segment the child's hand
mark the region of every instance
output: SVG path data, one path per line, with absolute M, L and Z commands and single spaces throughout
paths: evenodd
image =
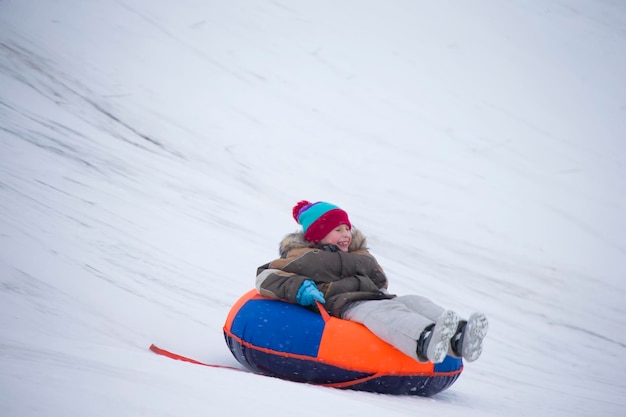
M 296 298 L 297 303 L 303 306 L 311 306 L 317 301 L 325 303 L 324 297 L 321 291 L 319 290 L 314 282 L 310 280 L 305 280 L 302 284 L 298 291 Z

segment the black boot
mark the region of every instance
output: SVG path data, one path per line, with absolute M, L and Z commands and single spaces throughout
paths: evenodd
M 435 324 L 432 324 L 425 328 L 425 329 L 421 334 L 417 342 L 417 357 L 420 362 L 429 362 L 426 354 L 430 341 L 432 337 Z
M 453 354 L 457 357 L 462 357 L 462 350 L 464 335 L 464 331 L 468 321 L 460 320 L 455 333 L 452 337 L 450 341 L 450 347 Z
M 429 325 L 421 334 L 417 342 L 417 357 L 419 361 L 436 363 L 440 363 L 444 361 L 449 350 L 450 346 L 450 339 L 458 327 L 459 318 L 455 312 L 451 310 L 445 310 L 436 321 L 434 325 Z

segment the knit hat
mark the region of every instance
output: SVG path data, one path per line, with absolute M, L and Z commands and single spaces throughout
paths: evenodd
M 325 202 L 310 203 L 309 201 L 303 200 L 294 205 L 292 212 L 294 219 L 303 227 L 304 237 L 307 240 L 316 243 L 320 242 L 329 232 L 340 225 L 345 224 L 351 229 L 352 227 L 346 212 L 335 205 Z

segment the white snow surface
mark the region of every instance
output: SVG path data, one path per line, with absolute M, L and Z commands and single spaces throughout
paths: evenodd
M 619 0 L 466 1 L 298 0 L 1 0 L 0 5 L 0 416 L 326 416 L 624 416 L 626 407 L 626 3 Z M 347 210 L 356 226 L 366 233 L 372 252 L 387 271 L 392 293 L 421 293 L 465 316 L 478 309 L 488 314 L 491 326 L 481 359 L 468 365 L 453 387 L 431 398 L 385 395 L 325 388 L 175 361 L 148 351 L 151 343 L 204 362 L 240 367 L 224 343 L 222 327 L 231 305 L 253 286 L 257 267 L 277 257 L 280 238 L 298 229 L 290 210 L 301 199 L 330 201 Z

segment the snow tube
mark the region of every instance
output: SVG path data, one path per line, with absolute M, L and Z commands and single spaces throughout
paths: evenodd
M 441 363 L 419 363 L 378 338 L 362 325 L 330 316 L 325 312 L 321 315 L 297 305 L 260 296 L 256 290 L 251 290 L 240 298 L 230 310 L 224 328 L 226 342 L 235 358 L 242 364 L 255 372 L 288 380 L 334 387 L 389 394 L 431 396 L 448 388 L 457 380 L 463 369 L 463 360 L 449 356 Z

